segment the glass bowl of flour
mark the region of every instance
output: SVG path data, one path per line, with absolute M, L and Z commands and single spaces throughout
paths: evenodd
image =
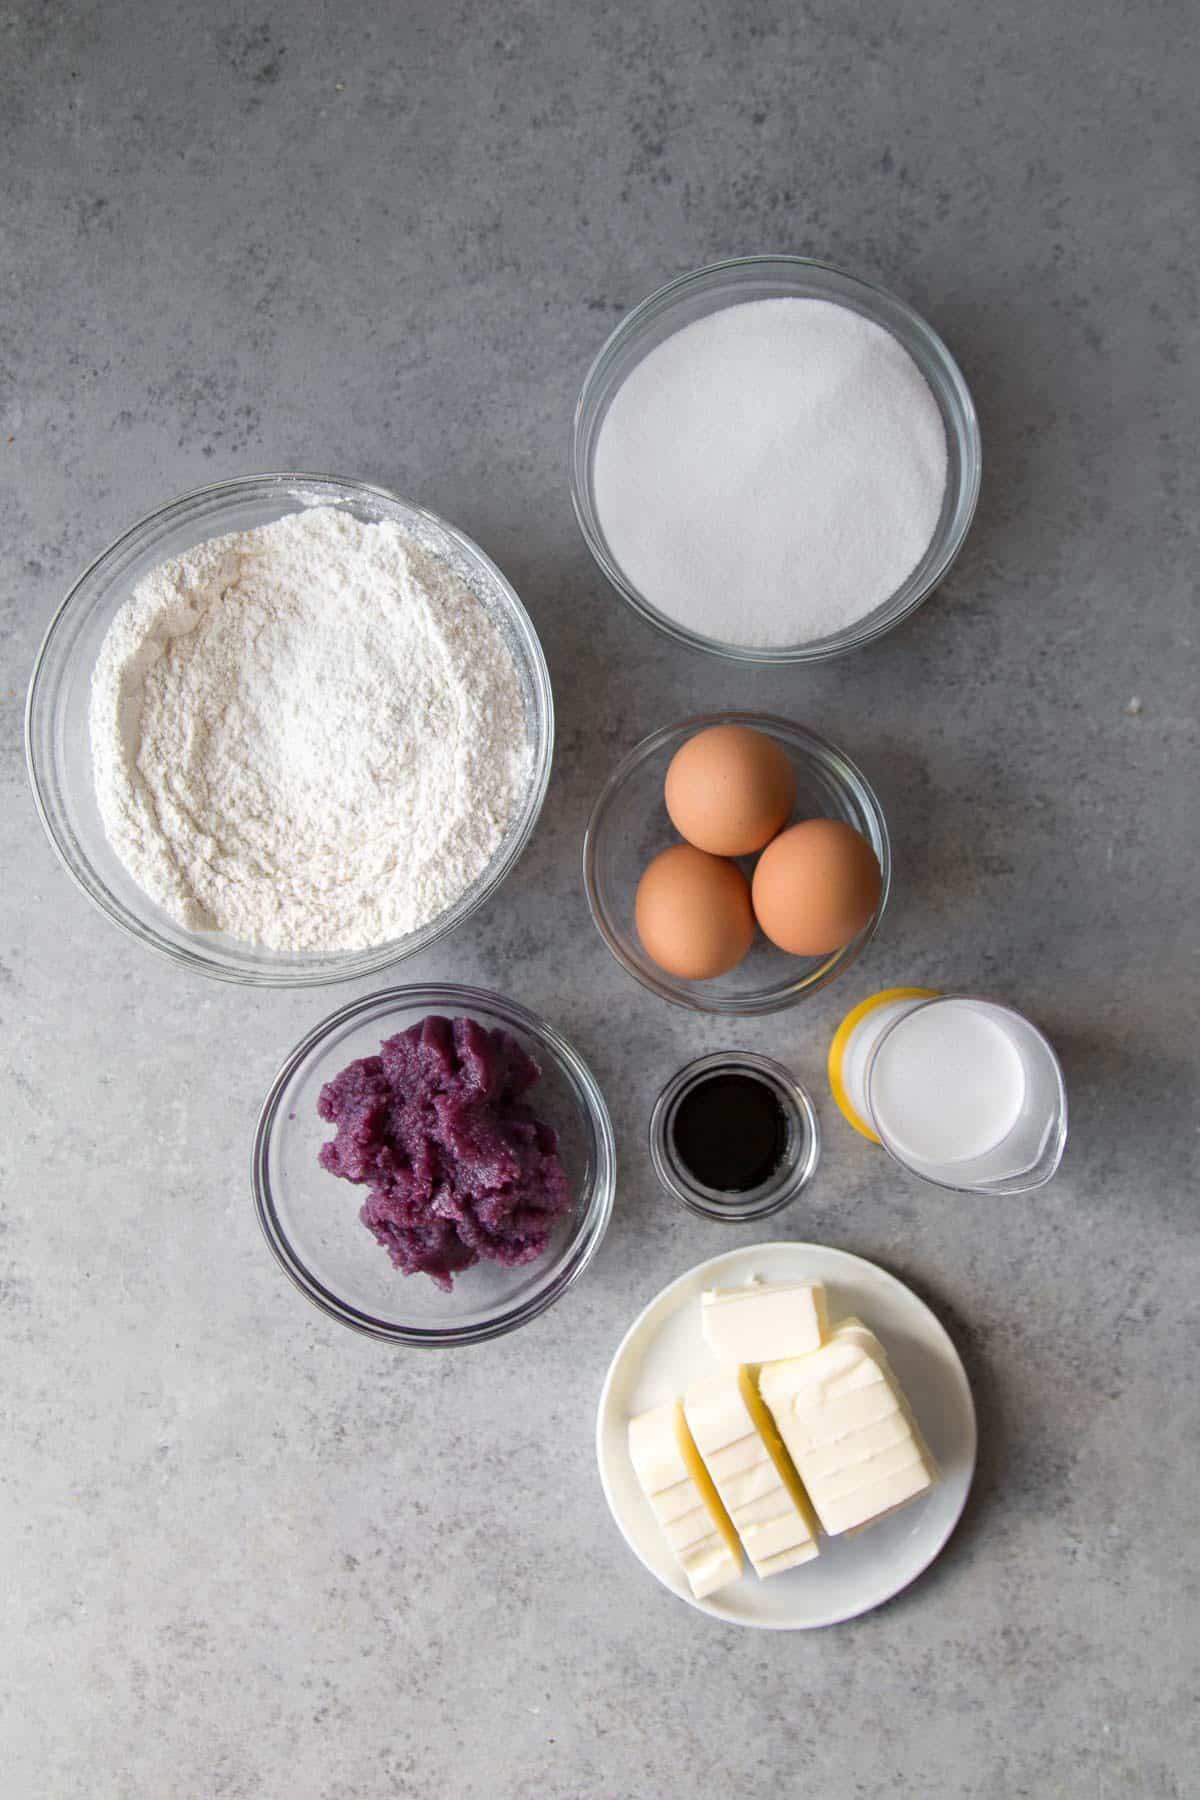
M 31 680 L 26 719 L 27 756 L 36 803 L 52 844 L 81 889 L 108 917 L 150 948 L 210 976 L 251 985 L 306 986 L 364 976 L 428 947 L 454 929 L 502 883 L 529 841 L 545 796 L 553 750 L 553 704 L 547 667 L 535 630 L 512 587 L 480 549 L 445 520 L 385 490 L 338 477 L 280 474 L 229 479 L 172 501 L 122 535 L 78 580 L 49 628 Z
M 924 320 L 900 299 L 856 277 L 807 258 L 752 256 L 712 265 L 673 281 L 637 306 L 611 334 L 586 377 L 574 416 L 571 497 L 585 542 L 606 578 L 637 613 L 678 642 L 735 660 L 772 664 L 822 660 L 876 639 L 911 614 L 941 582 L 959 552 L 974 514 L 981 477 L 980 433 L 969 390 L 947 347 Z

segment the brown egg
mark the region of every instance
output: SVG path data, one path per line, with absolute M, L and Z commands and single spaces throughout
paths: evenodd
M 757 852 L 779 832 L 791 814 L 795 795 L 795 776 L 787 754 L 775 739 L 747 727 L 728 724 L 706 728 L 687 740 L 672 758 L 665 781 L 665 802 L 674 826 L 689 843 L 714 855 L 735 856 Z
M 664 850 L 645 868 L 634 899 L 637 934 L 649 957 L 666 972 L 685 979 L 704 980 L 725 973 L 742 961 L 753 940 L 755 930 L 749 882 L 736 865 L 683 843 Z
M 790 827 L 769 844 L 756 865 L 753 881 L 753 907 L 762 930 L 779 947 L 798 956 L 828 955 L 844 946 L 869 922 L 879 902 L 882 882 L 880 866 L 871 845 L 850 825 L 838 820 L 810 819 Z

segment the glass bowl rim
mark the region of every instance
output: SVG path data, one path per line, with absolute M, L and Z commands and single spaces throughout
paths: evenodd
M 886 816 L 873 786 L 856 763 L 844 750 L 812 729 L 782 715 L 758 712 L 729 711 L 698 715 L 657 728 L 633 746 L 616 764 L 595 800 L 585 828 L 582 852 L 584 888 L 593 923 L 616 962 L 649 990 L 670 1003 L 701 1013 L 731 1017 L 757 1017 L 780 1011 L 823 989 L 856 961 L 872 941 L 884 915 L 890 895 L 892 876 L 891 844 Z M 817 977 L 762 997 L 703 997 L 675 986 L 675 978 L 641 966 L 628 956 L 613 927 L 596 878 L 596 841 L 607 810 L 632 772 L 673 737 L 729 722 L 759 729 L 782 728 L 788 735 L 806 740 L 806 753 L 837 770 L 839 782 L 843 779 L 839 764 L 844 765 L 861 790 L 879 838 L 881 878 L 880 898 L 871 920 L 851 943 L 830 958 Z
M 769 666 L 826 661 L 876 641 L 907 619 L 932 595 L 959 555 L 975 516 L 982 481 L 982 444 L 977 412 L 967 382 L 948 346 L 921 313 L 887 287 L 821 259 L 786 253 L 761 253 L 715 261 L 672 278 L 644 298 L 616 324 L 588 366 L 573 413 L 569 474 L 572 505 L 580 532 L 595 563 L 619 596 L 651 626 L 687 647 L 736 662 Z M 903 317 L 912 334 L 925 342 L 954 394 L 961 412 L 955 436 L 961 438 L 960 476 L 950 530 L 925 580 L 895 612 L 878 609 L 841 633 L 795 645 L 757 647 L 741 645 L 697 634 L 659 610 L 634 587 L 610 553 L 599 527 L 588 470 L 583 467 L 583 424 L 593 393 L 619 350 L 647 323 L 690 289 L 712 282 L 716 277 L 769 267 L 815 272 L 858 290 L 866 305 L 865 315 L 885 329 L 892 329 L 880 315 L 879 302 Z
M 745 1050 L 717 1050 L 689 1061 L 665 1083 L 655 1102 L 649 1124 L 649 1148 L 652 1167 L 664 1191 L 694 1215 L 729 1224 L 751 1223 L 782 1211 L 807 1188 L 819 1164 L 822 1144 L 820 1122 L 810 1094 L 792 1071 L 776 1059 Z M 805 1132 L 805 1147 L 794 1168 L 781 1183 L 761 1194 L 758 1199 L 740 1203 L 734 1195 L 725 1203 L 708 1198 L 711 1192 L 698 1183 L 684 1184 L 676 1175 L 666 1148 L 667 1117 L 689 1089 L 710 1072 L 749 1070 L 764 1077 L 772 1085 L 784 1091 Z
M 227 477 L 181 493 L 147 512 L 111 540 L 76 577 L 50 618 L 35 657 L 24 708 L 24 743 L 27 774 L 37 814 L 55 856 L 77 888 L 106 919 L 162 959 L 234 985 L 279 989 L 319 987 L 367 977 L 425 950 L 457 928 L 491 897 L 509 876 L 526 849 L 540 818 L 551 776 L 555 736 L 553 691 L 543 648 L 533 622 L 508 578 L 474 540 L 445 517 L 389 488 L 352 477 L 311 472 L 271 471 Z M 479 878 L 449 909 L 412 933 L 363 950 L 325 953 L 309 965 L 275 969 L 265 962 L 234 965 L 209 952 L 198 938 L 194 948 L 172 943 L 119 900 L 59 819 L 53 795 L 61 774 L 53 749 L 46 753 L 38 740 L 51 718 L 56 690 L 71 659 L 69 650 L 61 668 L 50 667 L 66 626 L 74 619 L 90 585 L 103 578 L 105 567 L 157 530 L 182 522 L 213 500 L 268 498 L 274 490 L 330 488 L 347 499 L 376 499 L 428 521 L 493 579 L 520 641 L 533 694 L 534 736 L 530 778 L 517 829 L 486 882 Z
M 277 1263 L 300 1293 L 321 1312 L 365 1336 L 411 1347 L 432 1348 L 457 1347 L 491 1340 L 529 1322 L 553 1305 L 584 1272 L 599 1248 L 611 1219 L 615 1199 L 616 1167 L 615 1137 L 606 1101 L 590 1067 L 562 1034 L 530 1009 L 492 990 L 457 983 L 427 982 L 381 989 L 347 1003 L 315 1025 L 285 1058 L 266 1093 L 255 1128 L 251 1160 L 251 1188 L 258 1223 Z M 587 1204 L 550 1283 L 525 1301 L 496 1316 L 466 1326 L 422 1327 L 395 1325 L 358 1310 L 328 1289 L 294 1251 L 276 1213 L 269 1172 L 269 1142 L 283 1094 L 301 1067 L 343 1024 L 373 1012 L 383 1015 L 396 1007 L 437 1009 L 439 1005 L 484 1010 L 522 1030 L 571 1075 L 596 1141 L 596 1167 Z

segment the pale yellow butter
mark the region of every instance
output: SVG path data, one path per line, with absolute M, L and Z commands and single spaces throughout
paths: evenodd
M 683 1569 L 695 1598 L 703 1598 L 739 1576 L 742 1564 L 739 1539 L 693 1440 L 679 1401 L 670 1401 L 631 1420 L 628 1430 L 629 1454 L 638 1480 L 669 1545 Z
M 819 1348 L 828 1331 L 825 1289 L 819 1284 L 754 1282 L 738 1288 L 706 1290 L 701 1296 L 701 1317 L 705 1341 L 720 1361 L 732 1367 L 755 1364 L 804 1355 Z
M 757 1574 L 763 1579 L 818 1556 L 816 1520 L 754 1384 L 750 1369 L 724 1371 L 697 1384 L 686 1395 L 683 1404 L 686 1421 L 715 1486 Z
M 830 1536 L 858 1529 L 926 1492 L 937 1480 L 937 1469 L 877 1337 L 857 1320 L 849 1319 L 835 1327 L 821 1348 L 805 1356 L 770 1363 L 759 1370 L 758 1389 L 776 1423 L 824 1529 Z

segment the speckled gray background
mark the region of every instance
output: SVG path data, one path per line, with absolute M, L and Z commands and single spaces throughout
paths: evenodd
M 1195 723 L 1196 12 L 1185 1 L 1079 0 L 1055 5 L 576 3 L 18 4 L 0 14 L 0 319 L 2 1312 L 3 1791 L 7 1799 L 583 1799 L 1197 1794 L 1196 992 Z M 366 475 L 425 501 L 474 533 L 516 582 L 546 642 L 562 722 L 554 780 L 538 836 L 507 888 L 451 942 L 411 970 L 498 985 L 553 1017 L 589 1057 L 609 1096 L 623 1158 L 617 1216 L 580 1289 L 515 1338 L 461 1355 L 396 1354 L 325 1321 L 291 1291 L 261 1244 L 247 1194 L 247 1148 L 259 1100 L 283 1052 L 347 991 L 264 996 L 184 977 L 120 937 L 72 889 L 38 830 L 21 765 L 22 692 L 49 613 L 90 555 L 161 498 L 221 474 L 294 465 Z M 652 1095 L 683 1057 L 728 1041 L 783 1055 L 818 1092 L 828 1140 L 820 1179 L 783 1228 L 879 1258 L 937 1306 L 967 1357 L 981 1415 L 981 1468 L 967 1518 L 939 1566 L 896 1603 L 850 1626 L 793 1638 L 738 1634 L 674 1602 L 630 1558 L 605 1510 L 592 1460 L 593 1411 L 608 1356 L 633 1313 L 667 1279 L 739 1237 L 674 1211 L 650 1181 L 642 1139 Z M 565 491 L 569 414 L 586 363 L 621 313 L 668 276 L 728 253 L 813 252 L 896 287 L 948 337 L 978 398 L 988 462 L 978 522 L 951 580 L 909 625 L 870 651 L 814 672 L 762 673 L 675 652 L 615 602 L 581 548 Z M 721 704 L 785 709 L 847 744 L 880 785 L 897 842 L 897 898 L 871 954 L 842 987 L 768 1023 L 716 1027 L 659 1004 L 617 970 L 589 925 L 576 866 L 587 804 L 617 753 L 665 718 Z M 889 983 L 971 984 L 1026 1007 L 1062 1046 L 1074 1128 L 1061 1178 L 1032 1199 L 975 1204 L 909 1182 L 838 1122 L 820 1079 L 827 1038 L 843 1007 Z

